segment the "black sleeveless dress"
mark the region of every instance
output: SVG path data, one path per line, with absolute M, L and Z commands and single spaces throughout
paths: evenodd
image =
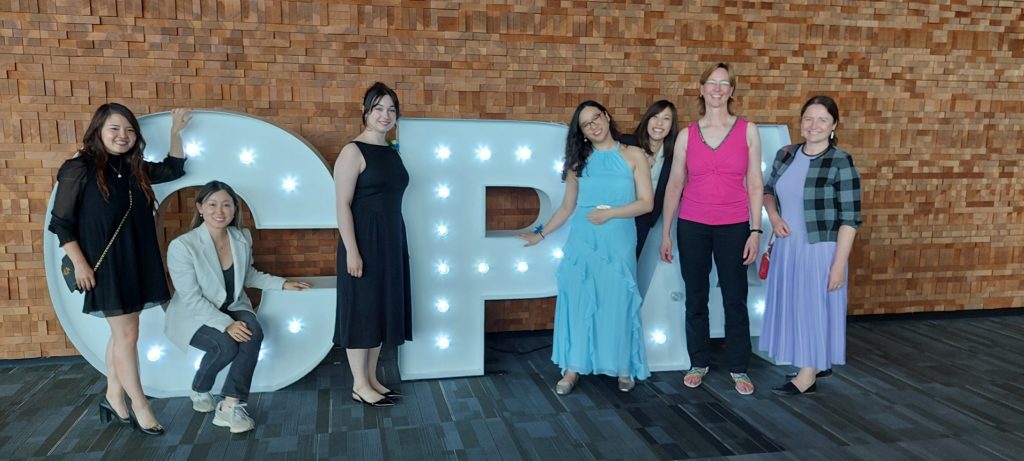
M 375 347 L 384 343 L 399 345 L 412 338 L 409 256 L 402 210 L 403 194 L 409 182 L 409 176 L 397 151 L 390 147 L 354 141 L 361 152 L 366 164 L 365 170 L 358 176 L 351 207 L 353 216 L 356 241 L 363 263 L 363 276 L 355 279 L 347 271 L 347 253 L 343 243 L 339 238 L 337 253 L 337 319 L 335 343 L 341 347 L 357 349 Z

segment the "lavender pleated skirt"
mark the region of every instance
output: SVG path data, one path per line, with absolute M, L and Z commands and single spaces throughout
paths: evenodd
M 788 237 L 775 239 L 767 282 L 766 305 L 760 347 L 778 362 L 791 364 L 798 367 L 812 367 L 819 370 L 829 369 L 834 365 L 845 364 L 846 338 L 847 284 L 832 293 L 827 290 L 829 270 L 835 253 L 836 242 L 808 243 L 805 232 L 794 232 Z

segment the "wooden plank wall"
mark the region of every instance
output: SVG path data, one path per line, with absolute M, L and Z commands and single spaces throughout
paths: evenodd
M 677 102 L 685 121 L 696 117 L 697 76 L 709 61 L 734 62 L 739 76 L 738 111 L 755 122 L 796 124 L 800 105 L 813 93 L 832 94 L 841 105 L 841 144 L 854 155 L 864 180 L 864 222 L 852 258 L 851 315 L 1018 307 L 1024 305 L 1024 214 L 1020 152 L 1024 151 L 1024 4 L 1016 1 L 899 1 L 800 2 L 704 1 L 520 2 L 203 0 L 0 0 L 0 359 L 76 354 L 61 330 L 47 295 L 41 259 L 42 222 L 57 169 L 79 142 L 93 108 L 106 101 L 122 101 L 140 114 L 184 106 L 244 111 L 301 133 L 332 162 L 343 144 L 359 132 L 359 98 L 368 84 L 381 79 L 398 89 L 405 114 L 418 117 L 487 118 L 567 122 L 576 103 L 590 97 L 605 103 L 623 128 L 632 128 L 649 102 L 663 97 Z M 257 238 L 258 264 L 265 270 L 293 275 L 334 275 L 335 233 L 326 231 L 259 231 Z M 490 303 L 489 330 L 549 328 L 551 300 Z M 491 226 L 511 225 L 500 213 L 531 219 L 530 199 L 507 191 L 491 194 Z M 163 228 L 171 238 L 187 221 L 191 193 L 163 204 Z

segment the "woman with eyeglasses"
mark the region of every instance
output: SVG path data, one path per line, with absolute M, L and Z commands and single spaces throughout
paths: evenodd
M 763 187 L 759 135 L 756 125 L 735 114 L 732 107 L 737 78 L 726 63 L 714 63 L 700 77 L 699 111 L 702 117 L 679 134 L 665 196 L 663 213 L 666 218 L 675 215 L 678 209 L 677 235 L 681 272 L 685 286 L 686 336 L 691 365 L 684 378 L 684 385 L 693 388 L 699 387 L 710 368 L 709 275 L 714 260 L 724 303 L 727 365 L 738 393 L 745 395 L 754 393 L 754 385 L 746 373 L 751 349 L 747 303 L 747 266 L 755 261 L 760 245 Z M 665 262 L 672 262 L 671 220 L 664 219 L 660 254 Z
M 636 282 L 636 228 L 633 218 L 651 211 L 653 204 L 650 168 L 641 148 L 621 145 L 615 123 L 602 104 L 588 100 L 578 105 L 569 125 L 562 176 L 565 183 L 565 194 L 561 205 L 547 222 L 533 233 L 519 235 L 529 247 L 535 245 L 568 221 L 572 226 L 564 249 L 564 257 L 557 270 L 557 293 L 552 358 L 564 375 L 555 388 L 557 395 L 567 395 L 576 385 L 581 374 L 602 374 L 618 378 L 618 390 L 628 392 L 634 388 L 636 379 L 646 379 L 650 374 L 646 362 L 640 311 L 642 301 Z

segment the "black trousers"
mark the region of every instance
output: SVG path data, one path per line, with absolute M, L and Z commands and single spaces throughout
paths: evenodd
M 688 351 L 692 367 L 708 367 L 710 362 L 709 300 L 710 286 L 709 276 L 713 259 L 716 266 L 724 304 L 726 352 L 729 370 L 733 373 L 746 373 L 751 350 L 747 301 L 748 292 L 747 277 L 747 266 L 743 264 L 743 249 L 749 236 L 749 222 L 725 225 L 708 225 L 680 219 L 677 228 L 677 236 L 681 273 L 685 285 L 686 329 Z

